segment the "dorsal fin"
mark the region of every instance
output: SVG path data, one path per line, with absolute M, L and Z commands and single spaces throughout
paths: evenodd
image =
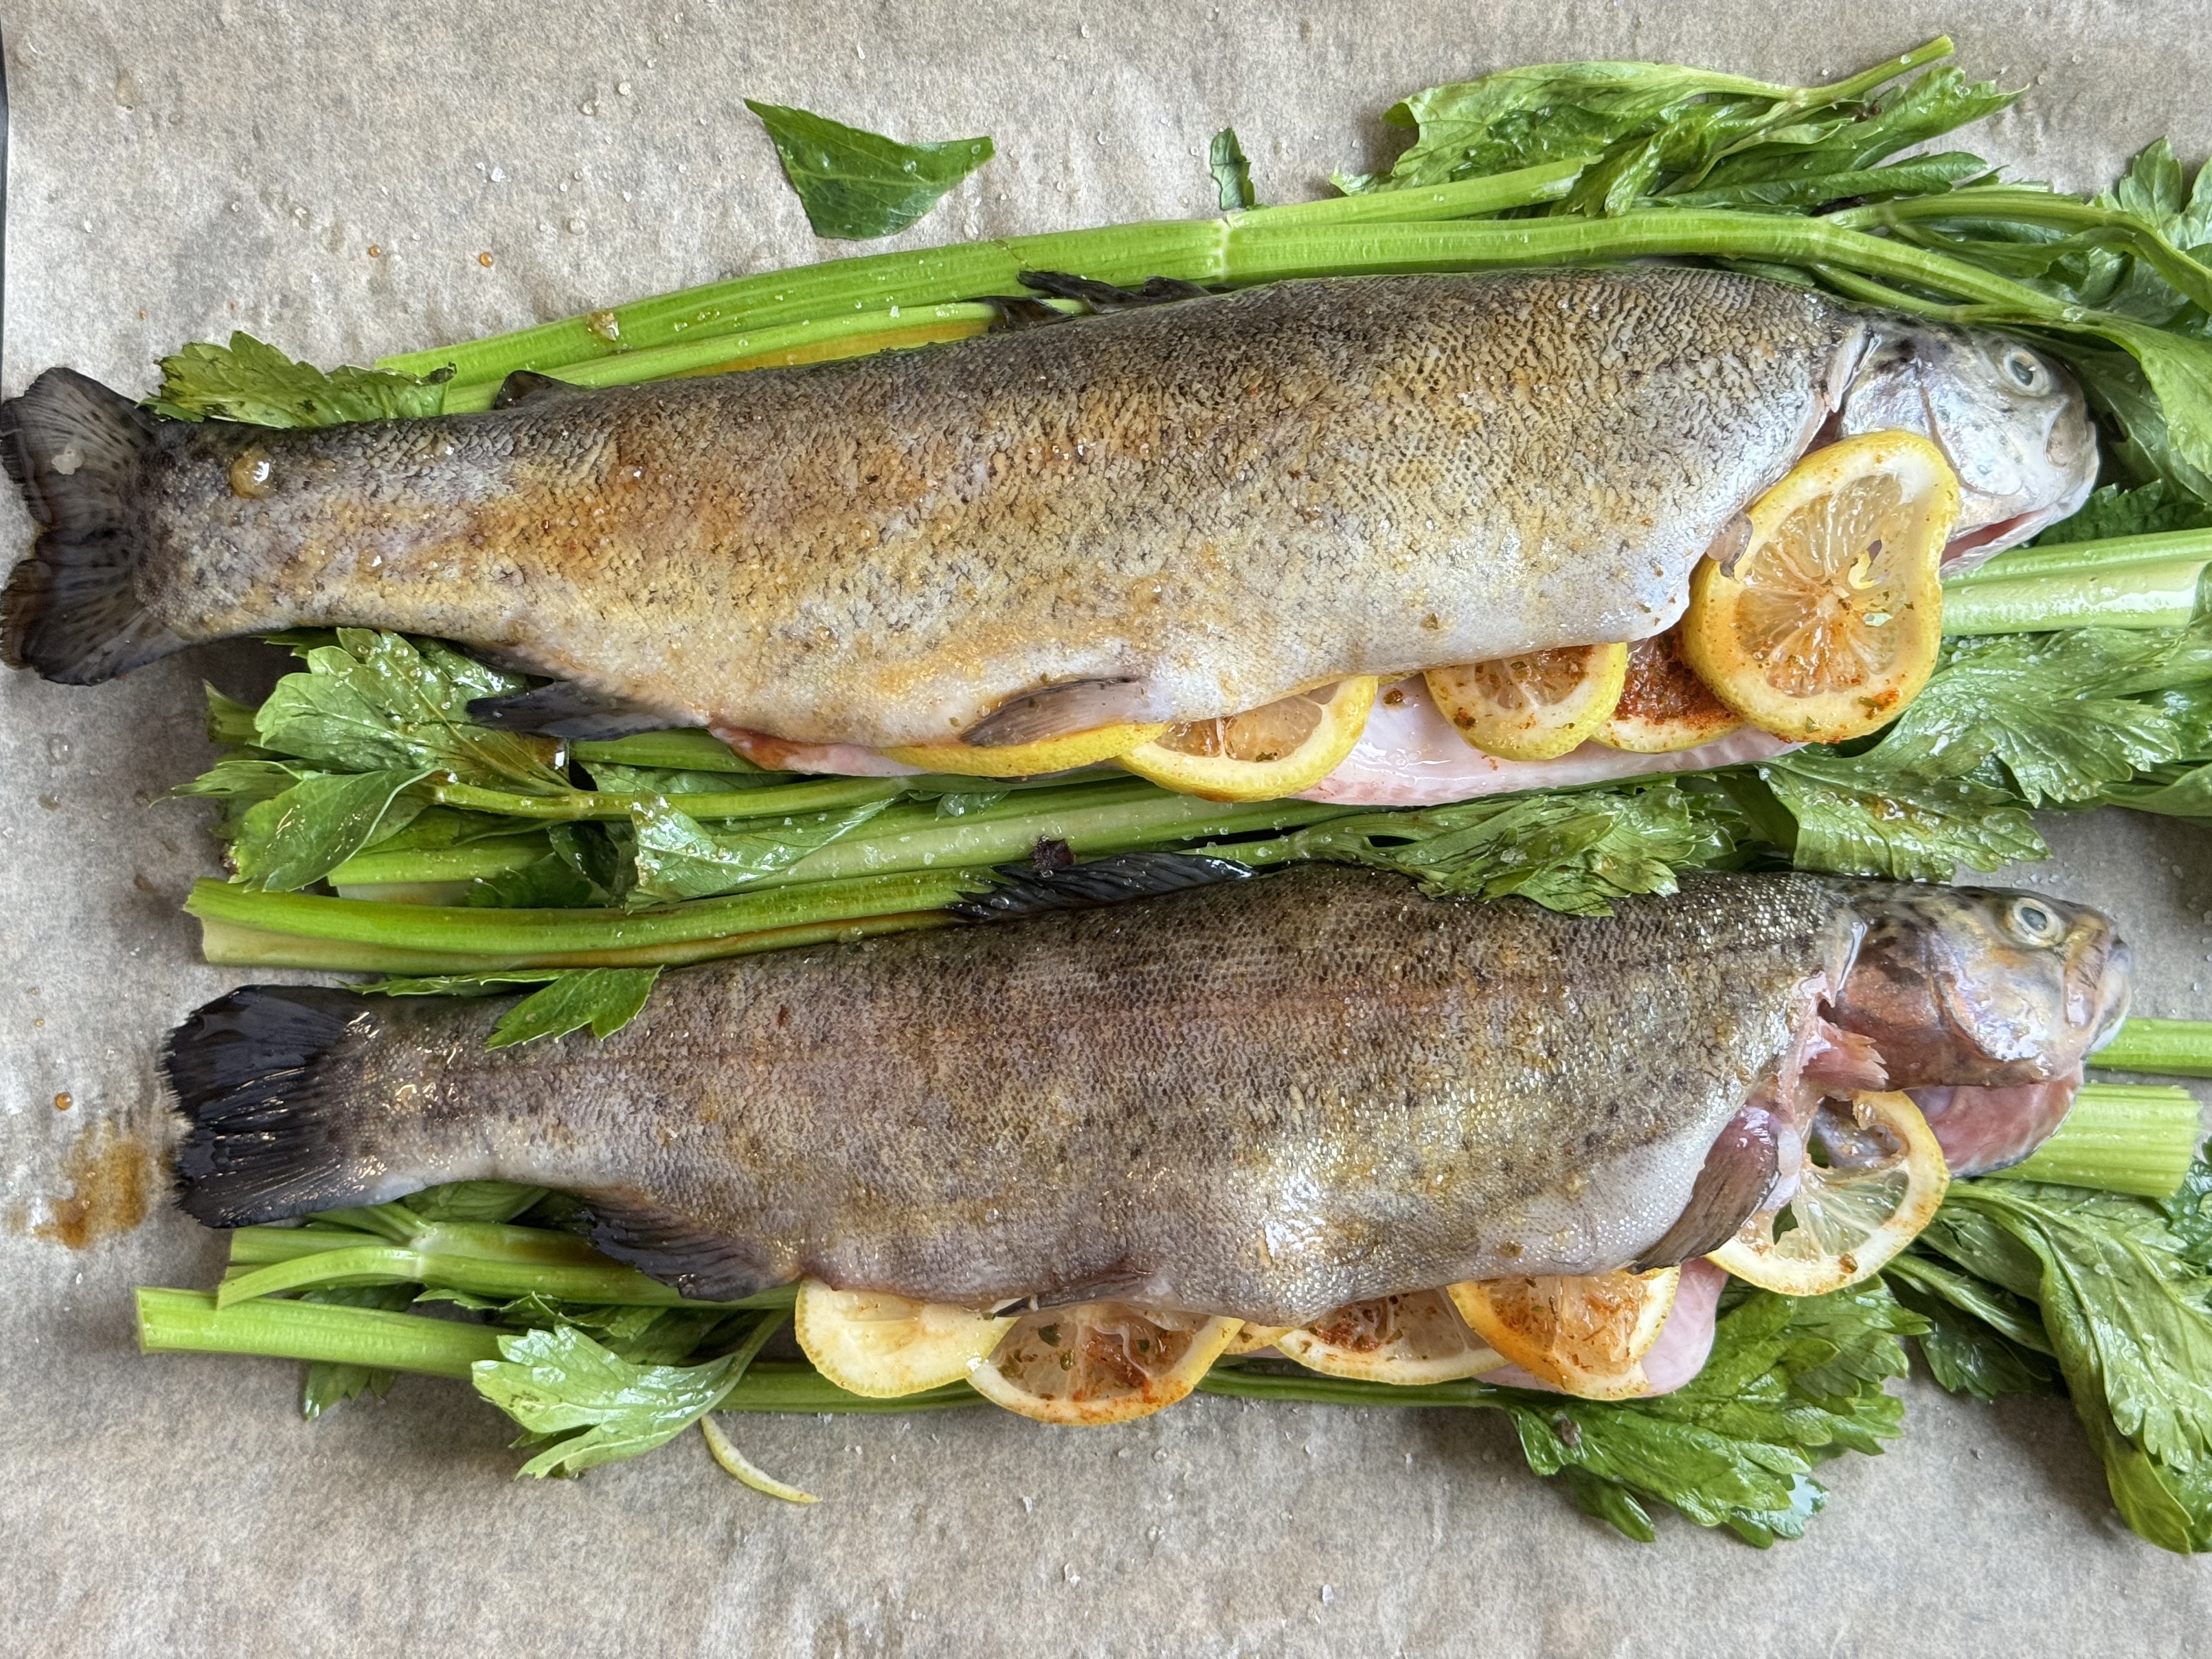
M 1209 296 L 1210 290 L 1181 279 L 1156 276 L 1147 279 L 1139 289 L 1132 289 L 1066 272 L 1031 270 L 1020 272 L 1018 278 L 1026 288 L 1059 298 L 1079 301 L 1102 313 Z
M 1254 877 L 1254 867 L 1219 857 L 1172 852 L 1121 853 L 1055 869 L 1042 869 L 1034 865 L 1004 865 L 994 872 L 1001 884 L 945 907 L 951 913 L 972 922 L 1013 920 L 1058 910 L 1094 908 Z
M 586 389 L 547 374 L 530 370 L 516 370 L 505 376 L 494 397 L 491 406 L 495 410 L 504 410 L 526 401 L 556 393 L 576 393 Z

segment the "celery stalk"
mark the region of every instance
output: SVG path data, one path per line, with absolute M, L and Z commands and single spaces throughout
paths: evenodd
M 2161 1019 L 2136 1017 L 2127 1019 L 2108 1044 L 2090 1059 L 2095 1068 L 2182 1076 L 2212 1077 L 2212 1022 Z
M 248 1228 L 234 1234 L 232 1267 L 216 1291 L 217 1307 L 226 1309 L 252 1299 L 325 1285 L 414 1283 L 499 1300 L 535 1296 L 578 1304 L 729 1309 L 791 1306 L 794 1291 L 789 1285 L 729 1303 L 701 1303 L 599 1254 L 579 1237 L 544 1230 L 483 1224 L 430 1224 L 404 1245 L 375 1243 L 350 1230 Z
M 2198 1106 L 2187 1091 L 2176 1086 L 2089 1084 L 2081 1088 L 2060 1128 L 2027 1159 L 1989 1177 L 2053 1182 L 2163 1200 L 2178 1191 L 2200 1140 Z
M 474 1363 L 501 1358 L 494 1329 L 445 1319 L 332 1304 L 295 1301 L 258 1301 L 225 1310 L 208 1293 L 143 1286 L 136 1291 L 138 1342 L 143 1352 L 205 1352 L 356 1364 L 466 1380 Z
M 388 357 L 379 367 L 424 376 L 450 366 L 455 372 L 447 396 L 477 385 L 495 386 L 514 370 L 556 371 L 616 354 L 672 346 L 696 336 L 766 329 L 897 307 L 903 310 L 1024 292 L 1019 278 L 1024 270 L 1072 270 L 1104 281 L 1138 283 L 1154 275 L 1230 281 L 1230 238 L 1243 228 L 1312 231 L 1334 224 L 1355 230 L 1380 221 L 1436 219 L 1498 212 L 1564 195 L 1584 164 L 1579 161 L 1553 163 L 1431 189 L 1249 210 L 1228 218 L 1148 222 L 1004 239 L 915 252 L 864 255 L 709 284 L 463 344 Z

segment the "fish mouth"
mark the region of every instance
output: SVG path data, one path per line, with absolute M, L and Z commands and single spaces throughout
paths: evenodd
M 2017 514 L 1972 530 L 1948 541 L 1942 557 L 1942 572 L 1946 576 L 1962 575 L 1993 555 L 2028 539 L 2054 520 L 2051 510 L 2045 509 Z

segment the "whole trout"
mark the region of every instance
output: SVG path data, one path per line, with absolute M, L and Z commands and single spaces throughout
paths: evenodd
M 507 717 L 580 736 L 677 723 L 819 744 L 1018 742 L 1123 720 L 1189 720 L 1232 714 L 1349 674 L 1383 674 L 1656 634 L 1680 616 L 1696 560 L 1822 431 L 1905 425 L 1934 434 L 1963 477 L 1968 527 L 1988 546 L 2021 538 L 2087 494 L 2097 461 L 2081 395 L 2063 373 L 2016 343 L 1854 309 L 1811 291 L 1706 270 L 1651 268 L 1297 281 L 849 362 L 586 392 L 542 378 L 506 410 L 301 432 L 159 422 L 85 378 L 55 369 L 0 411 L 0 447 L 43 532 L 7 590 L 4 654 L 57 680 L 97 681 L 190 642 L 309 624 L 378 627 L 456 639 L 566 684 Z
M 249 987 L 201 1010 L 171 1037 L 163 1068 L 192 1125 L 179 1157 L 183 1206 L 223 1226 L 397 1198 L 428 1184 L 494 1176 L 582 1194 L 603 1248 L 696 1296 L 726 1299 L 802 1275 L 960 1306 L 1101 1297 L 1295 1325 L 1352 1301 L 1474 1278 L 1612 1269 L 1670 1237 L 1680 1254 L 1717 1247 L 1767 1190 L 1754 1182 L 1717 1227 L 1678 1224 L 1713 1177 L 1723 1132 L 1755 1094 L 1796 1087 L 1823 1030 L 1874 1088 L 1885 1080 L 1863 1028 L 1894 1031 L 1929 962 L 1964 1018 L 1929 1013 L 1892 1087 L 2016 1079 L 2031 1042 L 2047 1074 L 2067 1073 L 2115 1025 L 2125 995 L 2126 952 L 2098 913 L 2009 895 L 1895 890 L 1796 875 L 1689 878 L 1677 897 L 1626 899 L 1612 919 L 1568 918 L 1523 902 L 1427 899 L 1395 876 L 1311 866 L 1274 877 L 1082 912 L 736 960 L 672 975 L 636 1021 L 605 1042 L 483 1048 L 501 1004 L 366 998 L 336 990 Z

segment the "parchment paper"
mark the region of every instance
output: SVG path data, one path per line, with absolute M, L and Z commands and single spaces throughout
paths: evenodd
M 1655 1547 L 1626 1543 L 1522 1471 L 1504 1424 L 1485 1414 L 1265 1407 L 1204 1398 L 1118 1430 L 1048 1431 L 989 1410 L 913 1419 L 744 1419 L 751 1455 L 826 1499 L 802 1510 L 757 1497 L 714 1470 L 696 1437 L 576 1483 L 515 1483 L 502 1420 L 458 1384 L 404 1378 L 387 1401 L 301 1424 L 294 1365 L 135 1352 L 129 1287 L 213 1283 L 220 1242 L 162 1207 L 150 1153 L 165 1133 L 149 1061 L 163 1030 L 237 977 L 201 967 L 179 899 L 216 861 L 195 807 L 148 803 L 204 764 L 196 681 L 258 691 L 270 654 L 236 647 L 195 653 L 94 690 L 0 676 L 0 1638 L 8 1653 L 1441 1654 L 2127 1654 L 2201 1651 L 2211 1568 L 2161 1554 L 2122 1531 L 2064 1404 L 1961 1405 L 1915 1378 L 1906 1439 L 1886 1456 L 1829 1465 L 1834 1502 L 1807 1540 L 1762 1553 L 1669 1518 Z M 1000 156 L 902 240 L 907 244 L 1211 210 L 1206 141 L 1233 122 L 1266 201 L 1316 195 L 1329 168 L 1387 160 L 1380 111 L 1410 89 L 1510 64 L 1593 56 L 1696 61 L 1788 81 L 1836 76 L 1948 27 L 1972 69 L 2031 90 L 1972 141 L 2034 176 L 2094 186 L 2161 131 L 2192 159 L 2206 149 L 2212 49 L 2197 6 L 1829 3 L 1138 5 L 403 3 L 401 0 L 0 0 L 12 104 L 4 390 L 58 362 L 142 392 L 161 352 L 240 326 L 326 365 L 474 335 L 687 283 L 850 251 L 813 241 L 742 96 L 796 103 L 914 140 L 990 133 Z M 2115 909 L 2138 946 L 2143 1012 L 2212 1011 L 2212 866 L 2194 829 L 2104 812 L 2045 825 L 2062 857 L 2028 878 Z M 0 545 L 12 559 L 28 528 L 12 500 L 0 507 Z

